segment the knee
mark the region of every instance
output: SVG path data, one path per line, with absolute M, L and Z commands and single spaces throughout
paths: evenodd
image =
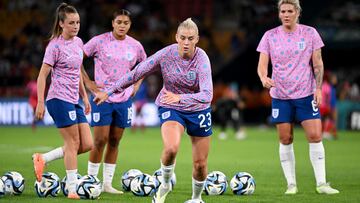
M 280 136 L 280 142 L 285 145 L 288 145 L 293 143 L 293 136 L 289 135 L 291 136 Z
M 173 158 L 174 160 L 178 151 L 178 146 L 173 145 L 171 146 L 167 146 L 165 149 L 165 156 L 172 160 Z
M 94 147 L 99 148 L 103 148 L 106 144 L 108 140 L 109 139 L 105 136 L 96 136 L 96 138 L 94 140 Z
M 75 138 L 70 139 L 65 141 L 65 146 L 64 150 L 69 152 L 69 151 L 77 153 L 76 152 L 79 150 L 80 146 L 80 140 Z
M 206 175 L 207 168 L 207 164 L 205 159 L 201 159 L 203 160 L 198 160 L 194 161 L 194 165 L 193 166 L 195 171 L 197 172 L 198 176 L 206 176 L 207 174 Z
M 119 143 L 121 138 L 119 137 L 110 137 L 108 142 L 109 146 L 110 147 L 114 148 L 118 148 Z
M 78 152 L 79 152 L 79 154 L 88 152 L 88 151 L 92 150 L 93 146 L 93 144 L 91 143 L 87 144 L 85 144 L 81 145 Z
M 307 133 L 309 134 L 307 135 L 308 137 L 309 142 L 320 142 L 322 140 L 321 133 L 318 133 L 314 131 L 314 132 Z

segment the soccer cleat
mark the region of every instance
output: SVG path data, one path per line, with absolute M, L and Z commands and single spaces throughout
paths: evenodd
M 153 203 L 164 203 L 167 195 L 172 189 L 172 188 L 171 184 L 167 184 L 169 185 L 168 187 L 164 187 L 165 184 L 161 184 L 159 188 L 153 197 L 152 202 Z
M 339 192 L 339 191 L 331 187 L 329 183 L 325 183 L 321 185 L 316 187 L 316 192 L 319 194 L 338 194 Z
M 32 155 L 33 162 L 35 175 L 38 182 L 40 182 L 42 180 L 42 176 L 45 166 L 45 161 L 40 153 L 36 153 Z
M 111 184 L 104 184 L 102 187 L 102 192 L 104 192 L 114 194 L 123 194 L 123 191 L 118 190 L 114 188 L 113 188 Z
M 297 194 L 298 190 L 296 185 L 292 184 L 290 185 L 289 185 L 285 193 L 285 195 L 293 195 Z
M 75 193 L 69 193 L 68 195 L 68 199 L 80 199 L 79 195 L 78 195 Z
M 185 203 L 205 203 L 203 200 L 199 199 L 191 199 L 184 202 Z

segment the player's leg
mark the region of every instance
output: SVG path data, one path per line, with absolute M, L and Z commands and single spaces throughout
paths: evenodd
M 111 103 L 112 113 L 112 122 L 110 127 L 109 138 L 107 142 L 105 155 L 104 159 L 103 176 L 103 191 L 106 192 L 116 194 L 123 194 L 123 192 L 112 187 L 112 182 L 115 171 L 116 166 L 116 162 L 118 154 L 118 148 L 119 144 L 124 132 L 125 128 L 131 127 L 132 115 L 133 111 L 132 104 L 130 100 L 124 102 L 118 103 Z
M 114 194 L 123 194 L 123 192 L 112 187 L 112 182 L 114 175 L 116 166 L 116 162 L 118 154 L 118 146 L 124 132 L 124 128 L 120 128 L 115 126 L 111 126 L 110 129 L 109 138 L 106 146 L 106 150 L 104 159 L 103 174 L 103 191 L 106 192 Z
M 293 146 L 293 129 L 294 113 L 294 109 L 291 100 L 282 100 L 272 98 L 272 109 L 271 122 L 276 124 L 277 129 L 279 138 L 279 154 L 281 166 L 285 177 L 287 182 L 287 189 L 285 194 L 296 194 L 298 190 L 297 189 L 296 183 L 295 162 L 295 158 Z
M 80 138 L 78 124 L 76 124 L 68 127 L 60 128 L 59 129 L 61 135 L 62 135 L 64 142 L 64 161 L 66 172 L 67 179 L 66 184 L 68 188 L 69 193 L 68 198 L 75 199 L 79 199 L 79 197 L 76 193 L 77 173 L 77 155 L 79 148 L 80 142 Z
M 98 176 L 98 174 L 103 155 L 104 150 L 105 146 L 108 141 L 109 134 L 110 130 L 110 126 L 94 126 L 93 129 L 94 134 L 93 135 L 93 140 L 94 144 L 90 152 L 88 164 L 88 174 L 91 175 Z
M 171 178 L 173 175 L 175 168 L 175 162 L 177 153 L 180 145 L 181 137 L 184 132 L 185 128 L 185 121 L 181 117 L 180 112 L 170 109 L 160 107 L 159 111 L 161 126 L 161 132 L 163 144 L 163 148 L 161 158 L 162 183 L 159 188 L 155 195 L 153 196 L 152 203 L 161 203 L 165 202 L 166 197 L 168 193 L 172 190 L 171 185 Z
M 304 129 L 307 139 L 309 143 L 309 152 L 311 163 L 313 167 L 314 172 L 317 186 L 316 190 L 318 193 L 331 194 L 335 194 L 340 192 L 332 188 L 326 182 L 325 159 L 325 152 L 324 147 L 322 141 L 322 125 L 320 117 L 320 113 L 318 108 L 313 100 L 313 95 L 305 98 L 299 99 L 295 102 L 296 108 L 296 116 L 299 121 Z
M 192 198 L 186 202 L 203 202 L 201 198 L 201 194 L 203 190 L 204 185 L 207 174 L 207 163 L 208 155 L 210 144 L 210 137 L 212 134 L 212 126 L 210 108 L 205 110 L 195 113 L 188 117 L 187 122 L 188 123 L 187 128 L 187 133 L 190 135 L 192 143 L 193 172 L 192 177 Z
M 90 152 L 88 164 L 88 174 L 91 175 L 98 176 L 98 174 L 103 155 L 104 148 L 108 141 L 109 137 L 110 127 L 112 120 L 112 107 L 110 103 L 105 102 L 100 105 L 96 105 L 90 97 L 90 101 L 92 112 L 91 125 L 93 128 L 93 140 L 94 144 Z
M 296 179 L 295 164 L 295 158 L 293 144 L 293 124 L 289 123 L 280 123 L 276 125 L 280 141 L 279 146 L 279 153 L 281 166 L 285 177 L 287 182 L 287 189 L 285 193 L 286 194 L 295 194 L 298 192 L 297 187 Z

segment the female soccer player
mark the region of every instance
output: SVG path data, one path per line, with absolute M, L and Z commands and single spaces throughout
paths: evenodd
M 37 153 L 33 155 L 33 160 L 37 181 L 41 180 L 43 170 L 46 163 L 55 159 L 63 157 L 66 170 L 68 191 L 69 191 L 68 198 L 73 199 L 80 199 L 76 193 L 77 171 L 77 154 L 86 152 L 90 150 L 92 146 L 92 141 L 90 128 L 85 117 L 83 108 L 78 104 L 79 96 L 79 92 L 82 97 L 85 107 L 85 113 L 88 114 L 91 109 L 82 79 L 80 70 L 83 58 L 83 41 L 77 36 L 80 26 L 80 18 L 78 13 L 74 7 L 63 2 L 56 10 L 56 16 L 49 44 L 47 46 L 41 69 L 37 80 L 38 100 L 35 117 L 38 119 L 43 119 L 45 110 L 44 103 L 44 94 L 46 83 L 46 79 L 51 71 L 51 82 L 46 101 L 47 108 L 62 136 L 64 141 L 64 146 L 44 154 Z
M 153 198 L 153 203 L 160 203 L 164 202 L 167 194 L 172 190 L 170 180 L 174 172 L 175 164 L 175 160 L 180 144 L 181 136 L 186 129 L 191 138 L 193 159 L 192 199 L 186 202 L 201 203 L 201 195 L 207 174 L 207 160 L 210 142 L 210 135 L 212 134 L 210 106 L 213 94 L 213 88 L 210 62 L 206 53 L 201 48 L 195 47 L 199 40 L 198 29 L 196 24 L 189 18 L 180 24 L 177 29 L 176 38 L 177 44 L 173 44 L 164 48 L 156 53 L 140 64 L 133 70 L 121 78 L 113 87 L 108 89 L 107 92 L 99 92 L 93 100 L 98 104 L 103 103 L 106 99 L 111 98 L 114 92 L 121 91 L 142 78 L 157 70 L 161 71 L 164 83 L 163 87 L 156 100 L 156 103 L 159 107 L 159 115 L 161 123 L 161 130 L 164 148 L 162 152 L 161 163 L 163 178 L 162 184 Z
M 270 89 L 270 94 L 272 98 L 272 122 L 275 123 L 278 131 L 280 142 L 279 152 L 281 165 L 288 185 L 285 194 L 295 194 L 298 192 L 295 175 L 295 160 L 293 148 L 293 127 L 295 121 L 299 121 L 304 129 L 309 143 L 309 149 L 310 159 L 314 170 L 316 181 L 316 189 L 317 193 L 326 194 L 335 194 L 340 192 L 333 188 L 326 182 L 325 165 L 325 155 L 321 133 L 321 122 L 318 108 L 322 101 L 321 92 L 324 68 L 321 53 L 321 49 L 324 45 L 317 31 L 313 28 L 309 26 L 298 24 L 298 20 L 301 12 L 301 8 L 298 0 L 278 0 L 279 15 L 282 25 L 268 31 L 264 35 L 261 40 L 257 49 L 260 54 L 258 66 L 258 74 L 263 86 Z M 272 78 L 268 78 L 268 67 L 269 59 L 271 59 L 272 67 Z
M 95 83 L 89 79 L 84 69 L 83 70 L 85 85 L 94 93 L 99 91 L 97 85 L 102 90 L 113 86 L 120 77 L 133 69 L 136 64 L 146 59 L 146 54 L 142 45 L 135 39 L 127 35 L 131 25 L 130 12 L 124 9 L 114 12 L 112 22 L 113 30 L 94 37 L 89 42 L 84 45 L 84 54 L 89 57 L 94 57 L 95 65 Z M 122 194 L 122 192 L 112 187 L 112 180 L 114 175 L 118 151 L 118 146 L 125 129 L 131 126 L 132 110 L 132 103 L 129 98 L 136 93 L 141 83 L 141 80 L 134 85 L 127 88 L 120 92 L 117 92 L 107 99 L 106 102 L 98 106 L 91 100 L 92 112 L 92 119 L 91 124 L 94 128 L 94 148 L 91 150 L 88 165 L 88 174 L 97 176 L 102 159 L 105 145 L 107 149 L 104 157 L 103 178 L 103 191 L 116 194 Z

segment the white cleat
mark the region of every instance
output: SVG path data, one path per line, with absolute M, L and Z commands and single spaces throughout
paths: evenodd
M 102 188 L 102 192 L 114 194 L 123 194 L 123 191 L 118 190 L 114 188 L 110 185 L 106 184 L 107 185 L 103 185 Z
M 172 190 L 171 186 L 172 188 L 171 184 L 167 184 L 169 185 L 167 187 L 163 186 L 166 184 L 161 184 L 159 188 L 155 194 L 152 199 L 152 203 L 164 203 L 167 195 L 168 195 L 168 193 Z
M 246 137 L 246 135 L 244 131 L 240 131 L 236 132 L 235 138 L 238 140 L 244 140 Z
M 199 199 L 191 199 L 184 202 L 185 203 L 205 203 L 203 200 Z
M 296 185 L 292 184 L 290 185 L 289 185 L 285 193 L 285 195 L 294 195 L 298 193 L 298 190 Z
M 339 191 L 331 187 L 329 183 L 325 183 L 321 185 L 316 187 L 316 192 L 319 194 L 338 194 L 339 192 Z

